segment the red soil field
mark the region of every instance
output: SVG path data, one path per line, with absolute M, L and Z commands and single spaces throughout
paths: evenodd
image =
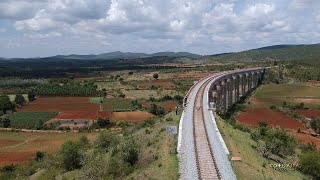
M 38 97 L 35 101 L 26 103 L 23 107 L 18 109 L 18 112 L 55 112 L 74 111 L 95 112 L 99 111 L 100 110 L 99 105 L 92 103 L 89 102 L 89 98 L 87 97 Z
M 316 148 L 320 148 L 320 139 L 312 136 L 308 134 L 304 134 L 295 132 L 289 132 L 289 134 L 293 135 L 299 142 L 305 144 L 309 143 L 313 143 L 318 147 Z
M 315 117 L 319 117 L 320 119 L 320 110 L 310 109 L 298 109 L 294 111 L 299 115 L 309 118 Z
M 213 72 L 209 73 L 192 73 L 180 74 L 176 74 L 171 77 L 175 78 L 196 78 L 198 79 L 203 78 L 207 76 L 215 73 L 216 72 Z
M 142 122 L 151 118 L 153 115 L 147 112 L 137 111 L 133 111 L 135 112 L 113 112 L 112 115 L 112 121 L 120 121 L 125 120 L 129 122 L 135 123 L 140 122 Z
M 65 142 L 69 140 L 73 141 L 77 141 L 79 139 L 80 135 L 76 133 L 71 133 L 67 136 L 63 134 L 55 133 L 21 133 L 21 136 L 29 137 L 30 139 L 26 141 L 20 141 L 16 144 L 10 145 L 16 147 L 0 147 L 0 167 L 11 164 L 20 164 L 30 159 L 34 158 L 37 151 L 44 151 L 48 155 L 55 153 L 61 146 Z M 88 139 L 92 141 L 96 139 L 97 133 L 90 133 L 85 135 L 89 138 Z M 7 141 L 10 142 L 13 140 L 9 140 L 10 136 L 6 136 L 1 138 L 6 138 L 8 139 L 0 140 L 0 144 L 5 144 Z
M 258 109 L 248 108 L 243 112 L 242 112 L 235 117 L 238 122 L 251 126 L 257 127 L 259 122 L 263 121 L 267 122 L 269 126 L 278 126 L 285 129 L 297 130 L 299 128 L 302 130 L 307 131 L 307 130 L 303 125 L 303 124 L 291 118 L 291 117 L 280 112 L 275 111 L 268 109 L 260 108 Z
M 20 143 L 20 141 L 12 140 L 0 140 L 0 148 L 11 146 L 15 145 Z
M 18 164 L 22 162 L 24 162 L 32 158 L 33 157 L 35 157 L 35 153 L 37 152 L 1 152 L 0 155 L 0 167 L 3 166 L 10 164 Z

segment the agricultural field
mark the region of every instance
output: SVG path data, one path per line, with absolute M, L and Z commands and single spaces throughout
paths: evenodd
M 19 164 L 27 161 L 34 158 L 37 151 L 43 151 L 47 155 L 55 153 L 65 141 L 71 140 L 73 141 L 78 140 L 80 136 L 85 135 L 91 140 L 95 139 L 97 135 L 96 133 L 90 133 L 86 134 L 80 133 L 45 133 L 11 132 L 0 132 L 0 166 L 12 164 Z
M 320 88 L 318 87 L 314 87 L 302 84 L 267 84 L 259 87 L 253 95 L 252 98 L 252 107 L 257 108 L 259 107 L 264 108 L 269 108 L 271 105 L 280 106 L 282 105 L 283 101 L 285 101 L 289 103 L 303 103 L 308 106 L 313 107 L 318 107 L 320 100 Z
M 176 85 L 169 80 L 163 79 L 159 80 L 155 80 L 143 81 L 137 81 L 136 84 L 137 88 L 140 89 L 148 89 L 152 88 L 169 89 L 175 89 L 176 87 Z
M 112 116 L 111 121 L 116 122 L 126 121 L 132 123 L 136 123 L 143 122 L 153 117 L 153 115 L 148 112 L 142 111 L 135 111 L 133 112 L 112 112 Z
M 178 102 L 176 101 L 168 101 L 156 102 L 152 102 L 145 101 L 141 102 L 142 106 L 146 108 L 148 108 L 152 105 L 150 104 L 155 104 L 161 107 L 166 111 L 172 111 L 176 109 L 176 107 L 179 107 L 180 106 Z
M 133 110 L 132 99 L 124 98 L 105 98 L 104 101 L 103 106 L 103 110 L 105 111 L 109 111 L 126 110 Z
M 18 109 L 18 112 L 53 112 L 74 111 L 80 111 L 91 112 L 95 112 L 100 110 L 99 105 L 92 103 L 90 103 L 90 101 L 88 97 L 38 97 L 36 100 L 25 104 L 23 107 Z
M 11 126 L 9 127 L 16 128 L 33 129 L 37 127 L 35 126 L 43 126 L 41 125 L 55 117 L 58 114 L 55 112 L 17 112 L 10 116 L 10 120 Z M 41 123 L 40 125 L 38 124 Z
M 290 116 L 274 110 L 268 109 L 258 108 L 252 109 L 254 108 L 246 108 L 245 111 L 235 116 L 236 120 L 241 123 L 250 126 L 257 127 L 259 126 L 259 122 L 263 121 L 268 123 L 268 125 L 276 127 L 277 126 L 287 129 L 290 129 L 295 131 L 299 129 L 299 128 L 304 131 L 308 131 L 307 130 L 303 125 L 303 124 L 296 120 L 291 118 Z

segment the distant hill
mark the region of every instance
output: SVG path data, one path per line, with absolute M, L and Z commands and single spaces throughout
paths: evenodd
M 242 62 L 259 61 L 276 60 L 280 61 L 285 60 L 320 60 L 320 44 L 315 44 L 307 45 L 301 44 L 303 45 L 277 45 L 264 47 L 240 52 L 219 54 L 213 55 L 203 56 L 200 60 L 208 61 L 227 62 Z
M 186 52 L 160 52 L 152 54 L 140 53 L 123 52 L 119 51 L 115 51 L 115 52 L 106 53 L 95 55 L 78 55 L 74 54 L 70 55 L 59 55 L 51 57 L 47 57 L 49 58 L 68 59 L 77 59 L 81 60 L 81 59 L 85 60 L 96 59 L 130 59 L 137 58 L 154 57 L 158 56 L 177 57 L 186 57 L 194 59 L 202 57 L 199 55 Z

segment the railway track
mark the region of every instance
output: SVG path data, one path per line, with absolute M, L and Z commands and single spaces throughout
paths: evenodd
M 194 103 L 193 116 L 193 128 L 194 144 L 198 174 L 199 179 L 209 179 L 220 180 L 221 178 L 214 156 L 211 145 L 209 139 L 207 129 L 205 125 L 204 118 L 204 114 L 202 106 L 203 102 L 203 95 L 205 88 L 207 85 L 213 78 L 209 78 L 202 84 L 199 90 L 196 95 L 196 98 Z

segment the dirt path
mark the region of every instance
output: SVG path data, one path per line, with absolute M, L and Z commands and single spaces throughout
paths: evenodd
M 29 143 L 29 141 L 35 140 L 39 138 L 41 136 L 37 136 L 37 137 L 25 140 L 24 142 L 20 143 L 10 146 L 8 146 L 0 148 L 1 149 L 7 149 L 16 147 Z

